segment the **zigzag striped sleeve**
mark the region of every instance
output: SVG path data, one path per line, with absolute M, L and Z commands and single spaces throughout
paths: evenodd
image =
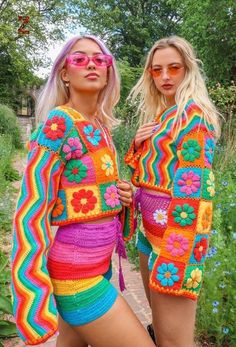
M 57 329 L 57 312 L 54 300 L 52 286 L 47 269 L 47 252 L 52 242 L 52 236 L 50 226 L 50 214 L 56 200 L 58 187 L 61 173 L 64 165 L 59 158 L 58 154 L 41 147 L 36 147 L 30 152 L 26 169 L 24 175 L 18 200 L 13 226 L 12 277 L 13 311 L 16 321 L 18 331 L 20 336 L 25 343 L 33 345 L 46 341 Z

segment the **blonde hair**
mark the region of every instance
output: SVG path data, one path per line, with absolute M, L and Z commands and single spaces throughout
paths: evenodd
M 175 97 L 175 101 L 177 105 L 177 111 L 174 126 L 176 130 L 175 136 L 178 134 L 181 128 L 182 120 L 182 114 L 184 111 L 184 107 L 189 99 L 193 99 L 195 103 L 199 106 L 203 113 L 202 117 L 205 124 L 213 124 L 215 137 L 219 139 L 220 133 L 220 124 L 219 117 L 220 115 L 216 108 L 210 100 L 204 79 L 201 73 L 200 65 L 201 61 L 197 59 L 193 48 L 189 42 L 182 38 L 177 36 L 172 36 L 170 37 L 161 39 L 154 44 L 148 54 L 143 73 L 141 77 L 130 93 L 128 97 L 134 104 L 137 98 L 139 99 L 138 106 L 138 113 L 140 113 L 140 123 L 143 124 L 153 119 L 167 108 L 166 99 L 155 86 L 153 79 L 148 70 L 151 67 L 154 54 L 157 50 L 172 47 L 176 49 L 182 57 L 186 70 L 184 79 L 178 88 Z
M 82 36 L 77 36 L 69 40 L 64 46 L 54 62 L 50 75 L 47 82 L 39 96 L 36 108 L 36 120 L 45 121 L 50 110 L 56 107 L 67 103 L 69 99 L 69 91 L 65 84 L 61 78 L 61 73 L 67 56 L 78 40 L 85 39 L 89 39 L 95 41 L 101 49 L 103 53 L 111 55 L 111 53 L 101 40 L 94 36 L 90 35 L 86 35 Z M 97 113 L 98 117 L 104 124 L 110 128 L 120 124 L 120 121 L 113 116 L 113 108 L 118 103 L 120 96 L 120 79 L 114 57 L 113 58 L 113 65 L 108 68 L 108 76 L 107 83 L 103 90 L 100 93 L 98 99 L 98 108 Z

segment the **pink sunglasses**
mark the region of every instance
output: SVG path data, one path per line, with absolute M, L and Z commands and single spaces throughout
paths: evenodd
M 92 62 L 98 67 L 108 67 L 112 65 L 113 61 L 112 57 L 111 55 L 103 54 L 97 54 L 91 57 L 90 58 L 87 54 L 77 53 L 78 54 L 73 54 L 69 55 L 66 59 L 66 63 L 69 64 L 74 65 L 77 67 L 82 67 L 87 66 L 90 61 L 94 61 Z

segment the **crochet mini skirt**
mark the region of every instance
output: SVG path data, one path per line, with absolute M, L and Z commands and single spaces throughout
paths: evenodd
M 139 251 L 148 256 L 148 266 L 150 273 L 149 284 L 149 288 L 160 293 L 185 297 L 193 300 L 197 300 L 202 286 L 205 262 L 208 245 L 208 235 L 201 234 L 197 235 L 191 232 L 179 230 L 179 235 L 173 227 L 167 234 L 168 220 L 168 209 L 171 201 L 171 197 L 160 196 L 147 192 L 141 188 L 136 199 L 136 206 L 138 206 L 142 216 L 142 221 L 137 234 L 136 244 Z M 163 256 L 163 254 L 168 254 L 169 258 Z M 195 238 L 191 245 L 190 240 Z
M 76 223 L 59 227 L 53 244 L 49 252 L 48 261 L 48 269 L 53 286 L 58 312 L 65 321 L 71 325 L 79 326 L 93 321 L 104 315 L 113 305 L 118 295 L 117 291 L 109 280 L 111 276 L 111 258 L 115 245 L 119 251 L 122 247 L 117 243 L 122 242 L 120 223 L 117 217 L 113 221 L 100 224 L 96 224 Z

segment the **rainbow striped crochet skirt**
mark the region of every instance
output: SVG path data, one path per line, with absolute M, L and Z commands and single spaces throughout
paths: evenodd
M 93 321 L 105 314 L 113 305 L 118 295 L 117 291 L 109 281 L 111 274 L 111 256 L 117 241 L 120 225 L 117 217 L 110 222 L 99 224 L 95 224 L 77 223 L 59 227 L 53 244 L 50 250 L 48 258 L 48 269 L 54 289 L 54 294 L 57 305 L 58 312 L 64 320 L 71 325 L 79 326 Z

